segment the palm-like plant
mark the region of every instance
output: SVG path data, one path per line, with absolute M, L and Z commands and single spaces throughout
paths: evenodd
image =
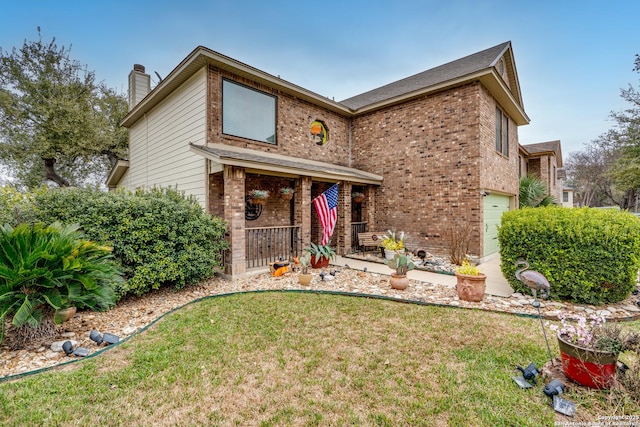
M 545 183 L 536 177 L 529 175 L 520 178 L 519 185 L 519 208 L 528 207 L 542 207 L 557 204 L 555 197 L 548 194 L 547 195 Z
M 95 310 L 105 310 L 113 306 L 115 302 L 114 286 L 122 282 L 121 271 L 111 260 L 111 248 L 81 239 L 83 234 L 77 225 L 64 227 L 54 222 L 51 226 L 22 224 L 14 229 L 8 225 L 0 228 L 0 343 L 4 338 L 4 328 L 5 318 L 11 318 L 11 325 L 17 328 L 24 326 L 38 328 L 46 317 L 52 317 L 54 311 L 73 306 Z

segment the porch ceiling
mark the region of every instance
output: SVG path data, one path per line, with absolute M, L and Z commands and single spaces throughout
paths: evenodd
M 219 144 L 211 144 L 204 146 L 190 143 L 190 150 L 216 163 L 223 165 L 232 165 L 254 170 L 311 177 L 325 180 L 338 181 L 348 181 L 357 183 L 378 185 L 382 183 L 384 177 L 361 170 L 306 159 L 287 156 L 272 153 L 260 152 L 243 148 Z

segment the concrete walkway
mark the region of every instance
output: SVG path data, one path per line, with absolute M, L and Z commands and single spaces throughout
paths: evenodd
M 479 265 L 479 269 L 487 275 L 485 294 L 503 297 L 508 297 L 514 292 L 502 273 L 500 267 L 500 256 L 495 256 L 488 261 Z M 331 264 L 341 267 L 348 265 L 351 269 L 362 270 L 367 269 L 368 272 L 390 275 L 392 270 L 384 264 L 360 260 L 338 256 Z M 408 272 L 408 277 L 413 280 L 443 285 L 449 287 L 454 288 L 456 284 L 456 277 L 452 275 L 436 273 L 420 270 L 412 270 Z

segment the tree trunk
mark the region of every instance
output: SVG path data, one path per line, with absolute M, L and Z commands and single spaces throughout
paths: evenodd
M 108 158 L 110 165 L 111 169 L 113 169 L 117 163 L 119 159 L 117 155 L 112 151 L 108 150 L 103 150 L 102 153 L 104 155 Z
M 53 181 L 61 187 L 69 187 L 70 185 L 69 181 L 64 178 L 56 173 L 55 168 L 56 159 L 43 159 L 45 166 L 45 179 Z
M 637 194 L 635 189 L 630 189 L 625 191 L 624 195 L 620 203 L 620 209 L 629 211 L 634 210 L 637 197 Z

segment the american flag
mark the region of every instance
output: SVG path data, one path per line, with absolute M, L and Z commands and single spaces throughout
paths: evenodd
M 330 238 L 333 233 L 337 219 L 338 189 L 338 185 L 335 184 L 313 200 L 314 205 L 323 229 L 323 234 L 321 242 L 321 245 L 326 245 L 329 241 Z

